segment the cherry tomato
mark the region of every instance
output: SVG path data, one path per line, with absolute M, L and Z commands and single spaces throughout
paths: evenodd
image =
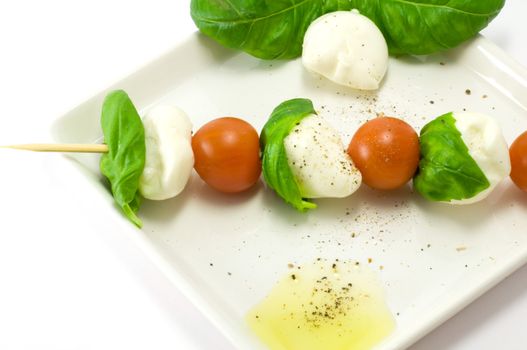
M 527 192 L 527 132 L 524 132 L 514 141 L 510 148 L 511 170 L 511 178 L 516 185 L 522 190 Z
M 419 160 L 419 142 L 417 134 L 410 125 L 400 119 L 389 117 L 379 117 L 365 123 L 359 128 L 353 137 L 347 151 L 357 167 L 361 171 L 364 183 L 375 189 L 388 190 L 400 187 L 407 183 L 413 176 L 418 166 Z
M 231 117 L 225 117 L 211 121 L 200 128 L 192 138 L 192 147 L 195 158 L 194 168 L 202 179 L 213 188 L 221 192 L 230 193 L 241 192 L 253 186 L 259 179 L 261 172 L 261 165 L 259 151 L 259 137 L 255 129 L 248 123 L 240 119 Z

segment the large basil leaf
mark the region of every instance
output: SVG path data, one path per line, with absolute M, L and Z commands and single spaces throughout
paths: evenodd
M 223 45 L 232 48 L 242 50 L 254 56 L 265 59 L 285 59 L 298 57 L 301 53 L 304 34 L 312 21 L 323 14 L 338 10 L 351 10 L 351 0 L 191 0 L 191 15 L 195 23 L 201 32 L 214 39 Z
M 471 38 L 488 25 L 498 14 L 504 5 L 506 0 L 352 0 L 352 6 L 374 21 L 383 33 L 390 49 L 390 54 L 409 54 L 420 55 L 433 53 L 454 47 Z
M 318 17 L 328 12 L 357 8 L 376 23 L 386 38 L 391 54 L 429 54 L 454 47 L 475 35 L 489 24 L 504 6 L 505 0 L 191 0 L 191 15 L 199 30 L 227 47 L 239 49 L 257 57 L 265 59 L 286 59 L 301 56 L 303 37 L 310 23 Z
M 125 214 L 136 226 L 141 227 L 142 223 L 136 214 L 139 208 L 141 198 L 138 190 L 140 177 L 144 169 L 146 152 L 144 128 L 139 114 L 127 94 L 121 90 L 110 92 L 105 98 L 102 109 L 101 124 L 104 136 L 104 141 L 108 146 L 109 152 L 103 155 L 100 161 L 100 169 L 103 175 L 107 177 L 111 185 L 111 191 L 116 202 L 122 209 Z
M 294 127 L 299 124 L 301 120 L 315 112 L 311 101 L 306 99 L 293 99 L 284 102 L 275 108 L 261 133 L 260 138 L 262 153 L 262 167 L 264 178 L 269 187 L 275 190 L 277 194 L 299 211 L 303 211 L 316 208 L 315 204 L 303 199 L 299 187 L 289 166 L 286 152 L 284 144 L 284 140 Z
M 470 155 L 468 149 L 455 125 L 455 117 L 450 113 L 434 119 L 422 129 L 420 138 L 421 158 L 418 172 L 414 179 L 414 188 L 427 199 L 434 201 L 446 201 L 467 199 L 473 197 L 489 187 L 490 183 L 475 161 Z

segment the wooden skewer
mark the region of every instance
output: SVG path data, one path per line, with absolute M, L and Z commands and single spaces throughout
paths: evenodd
M 61 152 L 68 153 L 66 152 L 85 153 L 108 153 L 108 146 L 105 144 L 20 144 L 18 145 L 14 145 L 0 146 L 0 148 L 5 148 L 23 150 L 33 151 L 40 152 Z

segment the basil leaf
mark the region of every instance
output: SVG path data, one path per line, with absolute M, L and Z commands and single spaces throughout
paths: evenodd
M 304 99 L 293 99 L 284 102 L 275 108 L 266 124 L 264 126 L 260 136 L 260 140 L 262 152 L 262 167 L 264 178 L 269 187 L 273 189 L 277 194 L 299 211 L 303 211 L 316 208 L 316 204 L 303 199 L 299 187 L 289 166 L 286 152 L 284 144 L 284 140 L 294 127 L 299 124 L 301 120 L 308 116 L 316 113 L 310 100 Z
M 496 17 L 504 5 L 505 0 L 191 0 L 191 16 L 201 32 L 227 47 L 242 50 L 254 56 L 265 59 L 287 59 L 301 56 L 304 33 L 312 21 L 326 13 L 339 10 L 350 10 L 355 8 L 375 22 L 384 35 L 392 55 L 409 54 L 430 54 L 454 47 L 474 36 L 489 24 L 492 19 Z
M 139 180 L 144 168 L 146 152 L 144 128 L 139 114 L 127 94 L 121 90 L 110 92 L 105 98 L 102 109 L 101 124 L 104 136 L 104 141 L 108 146 L 109 151 L 100 158 L 100 169 L 103 175 L 109 179 L 113 196 L 116 202 L 122 209 L 125 215 L 138 227 L 142 227 L 142 223 L 136 214 L 139 208 L 141 200 L 139 193 Z
M 375 22 L 384 35 L 392 55 L 407 54 L 421 55 L 433 53 L 454 47 L 474 36 L 487 26 L 498 14 L 504 5 L 506 0 L 352 0 L 352 7 L 357 9 L 363 14 Z
M 427 199 L 434 201 L 447 201 L 471 198 L 488 188 L 490 184 L 483 172 L 469 153 L 468 149 L 455 125 L 456 120 L 451 112 L 433 120 L 422 129 L 420 138 L 421 158 L 418 172 L 414 179 L 414 188 Z
M 310 23 L 318 17 L 328 12 L 351 9 L 351 0 L 191 0 L 191 16 L 200 31 L 227 47 L 239 49 L 259 58 L 266 59 L 286 59 L 298 57 L 302 51 L 303 37 Z

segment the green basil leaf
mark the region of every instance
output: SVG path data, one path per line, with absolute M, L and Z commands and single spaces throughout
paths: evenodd
M 266 59 L 286 59 L 298 57 L 302 51 L 303 37 L 310 23 L 318 17 L 328 12 L 351 9 L 351 0 L 191 0 L 191 16 L 200 31 L 227 47 L 239 49 L 259 58 Z
M 191 0 L 191 16 L 200 31 L 227 47 L 242 50 L 254 56 L 265 59 L 286 59 L 301 56 L 304 33 L 312 21 L 324 14 L 332 11 L 357 9 L 375 22 L 385 36 L 391 55 L 410 54 L 420 55 L 433 53 L 454 47 L 474 36 L 489 24 L 492 19 L 496 17 L 504 5 L 505 0 Z
M 316 113 L 311 101 L 306 99 L 293 99 L 284 102 L 275 108 L 266 124 L 265 124 L 261 133 L 260 138 L 262 153 L 262 167 L 264 178 L 269 187 L 273 189 L 277 194 L 299 211 L 303 211 L 316 208 L 316 204 L 305 200 L 302 197 L 300 189 L 289 166 L 286 152 L 284 144 L 284 140 L 294 127 L 299 124 L 301 120 L 308 116 Z
M 109 151 L 100 158 L 100 169 L 103 175 L 108 178 L 113 196 L 116 202 L 120 206 L 127 217 L 138 227 L 142 227 L 142 223 L 136 214 L 139 208 L 141 200 L 139 193 L 139 180 L 145 165 L 146 150 L 144 128 L 140 117 L 133 103 L 123 90 L 110 92 L 105 98 L 102 109 L 101 124 L 104 136 L 104 141 L 108 146 Z
M 420 55 L 433 53 L 454 47 L 476 35 L 496 17 L 504 5 L 506 0 L 352 0 L 352 7 L 357 9 L 364 15 L 372 19 L 383 33 L 390 49 L 390 54 L 409 54 Z
M 451 112 L 433 120 L 422 129 L 420 138 L 421 156 L 418 172 L 414 179 L 414 188 L 427 199 L 434 201 L 442 201 L 461 200 L 471 198 L 488 188 L 490 184 L 483 172 L 469 153 L 468 149 L 455 125 L 456 120 Z

